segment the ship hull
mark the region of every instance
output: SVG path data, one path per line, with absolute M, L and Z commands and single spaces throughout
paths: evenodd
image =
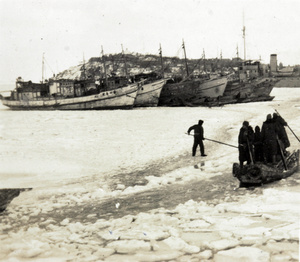
M 224 95 L 225 96 L 235 96 L 239 95 L 241 97 L 245 97 L 251 95 L 249 94 L 260 96 L 269 96 L 273 88 L 278 80 L 273 78 L 263 77 L 264 78 L 260 78 L 254 79 L 248 82 L 243 83 L 237 82 L 229 82 L 225 90 Z
M 279 77 L 289 77 L 293 75 L 293 71 L 277 71 L 275 72 L 271 72 L 272 76 Z
M 209 80 L 200 85 L 199 87 L 201 91 L 201 96 L 204 97 L 216 98 L 217 97 L 222 96 L 225 90 L 227 83 L 228 82 L 226 77 L 222 78 Z
M 167 81 L 163 79 L 161 80 L 155 81 L 151 83 L 141 84 L 141 85 L 138 90 L 136 99 L 134 105 L 136 107 L 156 107 L 158 104 L 161 92 L 163 87 L 166 82 Z
M 167 84 L 163 87 L 159 103 L 160 105 L 164 105 L 179 106 L 184 105 L 187 103 L 193 103 L 193 101 L 198 100 L 202 98 L 215 98 L 223 95 L 227 84 L 227 77 L 213 79 L 207 80 L 203 80 L 199 79 L 186 81 L 186 82 Z
M 136 84 L 128 86 L 107 91 L 98 93 L 99 94 L 78 97 L 70 98 L 49 98 L 26 100 L 2 100 L 3 105 L 8 107 L 14 110 L 93 110 L 116 109 L 129 109 L 133 107 L 136 97 L 138 89 Z

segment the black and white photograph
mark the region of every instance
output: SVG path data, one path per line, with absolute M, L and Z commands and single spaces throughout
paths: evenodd
M 0 262 L 242 262 L 299 262 L 300 204 L 300 1 L 292 0 L 0 0 Z

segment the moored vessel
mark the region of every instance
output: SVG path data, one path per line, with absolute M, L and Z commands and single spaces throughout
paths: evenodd
M 15 110 L 80 110 L 103 109 L 129 109 L 133 107 L 136 97 L 138 89 L 137 83 L 112 89 L 103 90 L 91 80 L 74 81 L 72 80 L 51 80 L 47 83 L 40 84 L 38 83 L 26 82 L 19 78 L 18 77 L 16 84 L 16 88 L 12 91 L 10 96 L 2 99 L 3 105 Z
M 156 107 L 158 104 L 161 91 L 167 80 L 167 79 L 164 78 L 163 69 L 162 55 L 161 46 L 160 49 L 160 54 L 162 66 L 162 76 L 158 76 L 155 72 L 147 73 L 141 73 L 130 77 L 128 74 L 127 69 L 126 57 L 123 50 L 123 45 L 122 48 L 122 52 L 124 59 L 126 78 L 129 79 L 133 79 L 132 83 L 133 82 L 137 82 L 138 88 L 138 90 L 136 98 L 134 105 L 136 107 Z
M 204 77 L 193 77 L 189 72 L 187 62 L 184 41 L 182 47 L 184 51 L 185 60 L 186 66 L 186 73 L 187 77 L 178 83 L 176 80 L 169 80 L 163 88 L 161 94 L 159 105 L 164 106 L 186 106 L 184 105 L 192 106 L 208 98 L 214 98 L 222 96 L 225 90 L 228 81 L 226 76 L 219 76 L 212 78 L 206 74 Z
M 136 99 L 134 105 L 136 107 L 156 107 L 158 104 L 162 89 L 166 82 L 166 79 L 161 79 L 159 80 L 152 81 L 144 80 L 146 81 L 141 81 L 138 85 L 138 90 Z
M 225 89 L 227 84 L 227 77 L 221 77 L 214 79 L 197 79 L 189 80 L 178 83 L 168 83 L 163 87 L 159 103 L 160 105 L 169 106 L 179 106 L 197 103 L 200 101 L 200 103 L 205 101 L 205 99 L 210 98 L 216 98 L 223 95 Z
M 117 77 L 107 77 L 106 71 L 105 60 L 104 61 L 104 73 L 105 79 L 100 79 L 96 81 L 91 77 L 86 77 L 85 66 L 85 61 L 82 66 L 84 78 L 79 80 L 69 79 L 63 79 L 54 77 L 44 81 L 44 75 L 43 73 L 41 83 L 34 83 L 31 81 L 24 81 L 20 76 L 16 81 L 16 87 L 8 97 L 0 97 L 2 101 L 3 105 L 15 110 L 88 110 L 95 109 L 99 110 L 104 109 L 132 109 L 137 95 L 139 82 L 133 83 L 129 83 L 127 78 Z M 44 66 L 44 56 L 42 65 Z M 42 71 L 44 73 L 44 67 Z
M 248 60 L 243 62 L 238 71 L 236 77 L 229 76 L 229 80 L 223 96 L 237 96 L 240 98 L 246 97 L 251 95 L 262 96 L 269 96 L 274 86 L 278 80 L 275 78 L 269 76 L 269 72 L 267 66 L 263 66 L 259 61 Z

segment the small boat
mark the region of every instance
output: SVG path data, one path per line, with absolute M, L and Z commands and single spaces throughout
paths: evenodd
M 298 171 L 299 167 L 299 154 L 300 150 L 296 150 L 291 153 L 284 161 L 280 161 L 275 165 L 267 164 L 258 162 L 258 163 L 243 166 L 241 170 L 239 163 L 234 163 L 232 171 L 234 177 L 236 177 L 240 182 L 240 187 L 259 186 L 286 178 Z
M 32 190 L 32 188 L 3 188 L 1 189 L 0 190 L 0 213 L 4 212 L 5 211 L 7 207 L 11 202 L 14 198 L 19 196 L 21 192 L 26 191 Z

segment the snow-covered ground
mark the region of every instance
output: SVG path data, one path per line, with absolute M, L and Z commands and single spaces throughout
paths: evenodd
M 207 158 L 191 158 L 192 137 L 185 134 L 189 126 L 197 123 L 199 119 L 204 120 L 205 137 L 236 146 L 238 133 L 243 121 L 248 120 L 253 127 L 261 126 L 267 115 L 277 109 L 285 119 L 294 132 L 300 136 L 300 88 L 274 88 L 271 94 L 277 96 L 270 102 L 228 105 L 220 108 L 154 108 L 108 111 L 28 111 L 10 111 L 0 106 L 0 188 L 33 188 L 20 194 L 0 216 L 0 261 L 9 261 L 199 261 L 295 261 L 299 260 L 299 194 L 300 172 L 285 180 L 252 190 L 238 188 L 238 183 L 231 173 L 232 163 L 238 160 L 237 149 L 205 140 Z M 293 134 L 287 129 L 293 150 L 300 146 Z

